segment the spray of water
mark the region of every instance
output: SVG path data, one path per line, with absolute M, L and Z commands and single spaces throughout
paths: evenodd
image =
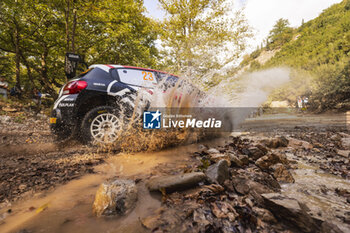
M 240 76 L 234 76 L 224 80 L 214 87 L 209 90 L 209 96 L 215 96 L 215 99 L 219 101 L 219 105 L 222 106 L 233 109 L 232 113 L 230 118 L 234 129 L 238 128 L 241 123 L 250 115 L 259 111 L 260 106 L 266 101 L 270 93 L 277 88 L 288 82 L 290 79 L 291 69 L 284 67 L 274 68 L 244 74 Z
M 216 136 L 218 132 L 205 132 L 199 129 L 177 129 L 145 130 L 142 126 L 142 115 L 146 105 L 152 108 L 159 108 L 172 110 L 177 109 L 176 114 L 187 114 L 190 108 L 213 107 L 230 108 L 235 109 L 226 120 L 232 121 L 232 125 L 236 127 L 253 111 L 266 101 L 269 93 L 289 80 L 290 69 L 284 68 L 276 68 L 272 69 L 246 74 L 239 78 L 235 77 L 226 79 L 205 93 L 201 91 L 188 81 L 189 78 L 181 79 L 172 86 L 168 86 L 164 79 L 153 91 L 152 95 L 146 90 L 140 90 L 137 95 L 128 97 L 135 105 L 130 113 L 130 106 L 126 105 L 121 108 L 120 113 L 123 119 L 123 127 L 118 133 L 118 141 L 106 147 L 126 151 L 157 150 L 171 146 L 198 141 L 203 138 Z

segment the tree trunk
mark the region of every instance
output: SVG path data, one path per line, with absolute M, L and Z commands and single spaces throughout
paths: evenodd
M 77 9 L 75 7 L 76 0 L 74 0 L 73 3 L 74 4 L 73 7 L 73 19 L 72 34 L 71 40 L 72 48 L 72 52 L 75 53 L 75 35 L 76 31 L 77 19 Z
M 27 69 L 28 78 L 29 78 L 31 84 L 34 86 L 34 82 L 31 70 L 31 68 L 26 58 L 22 52 L 22 50 L 19 51 L 19 52 L 21 56 L 23 62 Z
M 48 56 L 49 50 L 47 46 L 47 45 L 44 44 L 43 47 L 44 47 L 44 51 L 42 55 L 41 56 L 41 74 L 43 83 L 45 83 L 44 87 L 45 89 L 45 91 L 49 92 L 49 93 L 52 97 L 56 99 L 58 96 L 51 83 L 49 80 L 48 76 L 47 67 L 47 63 L 46 61 Z
M 21 89 L 20 72 L 20 52 L 19 41 L 20 43 L 19 34 L 19 28 L 16 20 L 14 18 L 15 26 L 14 36 L 15 48 L 15 57 L 16 75 L 16 84 L 17 88 Z
M 66 52 L 69 52 L 70 48 L 70 40 L 69 23 L 70 7 L 70 0 L 66 0 L 65 18 L 65 24 L 66 40 Z

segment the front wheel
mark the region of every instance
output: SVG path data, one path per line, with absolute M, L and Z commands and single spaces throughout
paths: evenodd
M 91 110 L 84 116 L 81 127 L 81 137 L 85 143 L 91 142 L 94 143 L 110 144 L 116 141 L 121 133 L 122 127 L 122 122 L 120 118 L 118 109 L 107 106 L 101 106 L 95 108 Z

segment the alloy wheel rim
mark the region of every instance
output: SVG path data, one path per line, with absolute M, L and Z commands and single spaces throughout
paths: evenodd
M 120 122 L 118 118 L 118 117 L 113 114 L 109 113 L 104 113 L 95 117 L 92 122 L 90 127 L 90 131 L 92 136 L 95 141 L 102 143 L 111 143 L 117 140 L 118 136 L 118 132 L 120 129 Z

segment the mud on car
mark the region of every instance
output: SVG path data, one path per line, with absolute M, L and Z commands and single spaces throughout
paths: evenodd
M 110 143 L 118 139 L 117 131 L 122 129 L 122 122 L 126 112 L 132 113 L 135 106 L 135 96 L 142 94 L 141 98 L 153 95 L 153 89 L 162 82 L 163 93 L 170 87 L 174 87 L 179 80 L 179 77 L 160 71 L 136 67 L 116 65 L 91 65 L 89 69 L 66 83 L 60 90 L 58 99 L 55 101 L 50 119 L 50 125 L 51 131 L 61 139 L 69 138 L 72 136 L 77 136 L 84 142 L 105 142 Z M 181 98 L 181 94 L 175 97 L 178 102 Z M 146 103 L 144 110 L 148 108 Z

